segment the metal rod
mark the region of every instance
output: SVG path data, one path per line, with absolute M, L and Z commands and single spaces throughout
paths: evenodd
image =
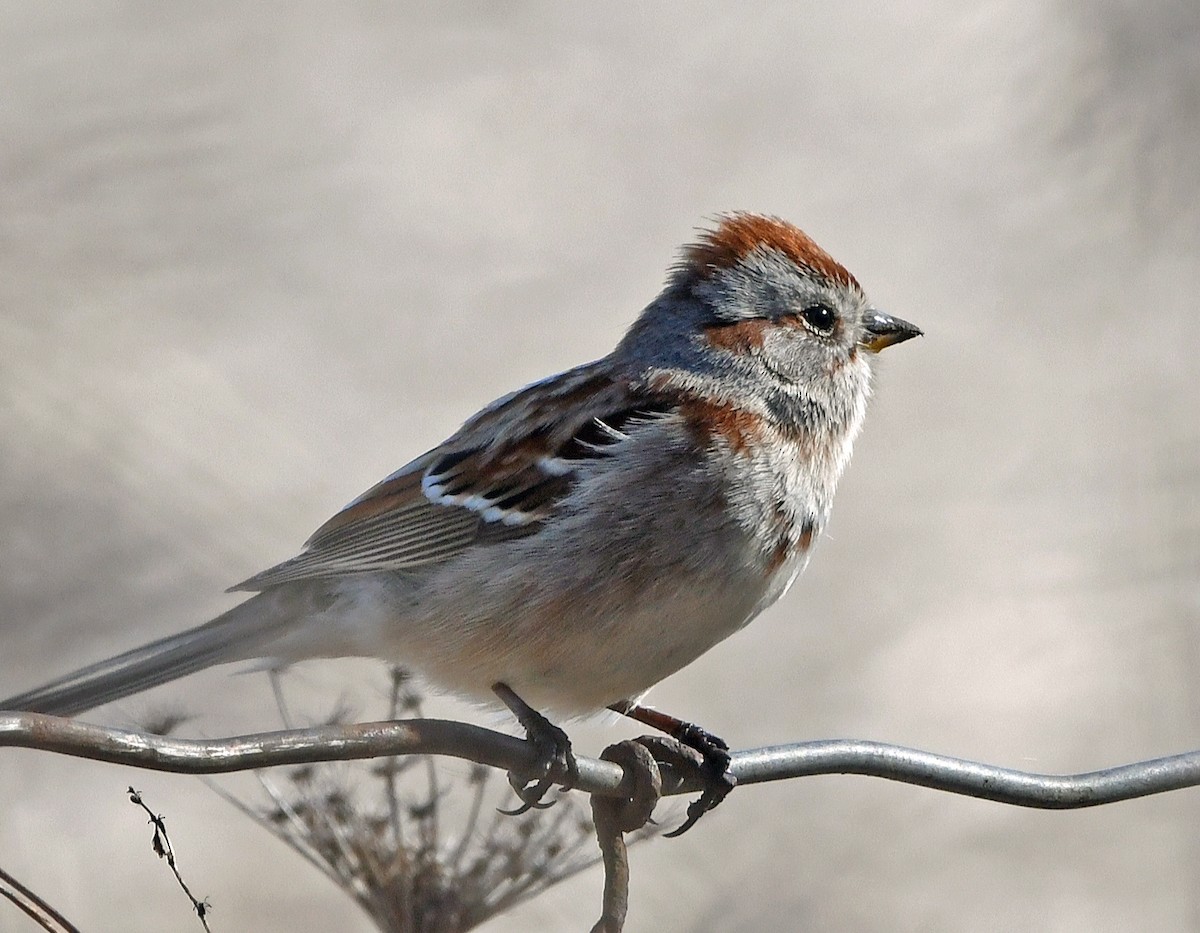
M 22 747 L 159 771 L 195 774 L 212 774 L 314 762 L 412 754 L 448 755 L 507 770 L 532 768 L 537 756 L 525 740 L 476 726 L 447 720 L 416 719 L 269 732 L 218 739 L 184 739 L 100 726 L 40 714 L 1 712 L 0 746 Z M 1019 806 L 1053 809 L 1090 807 L 1200 785 L 1200 750 L 1086 773 L 1063 775 L 1030 773 L 883 743 L 859 740 L 824 740 L 773 746 L 733 753 L 731 768 L 740 785 L 823 774 L 854 774 L 872 776 Z M 626 797 L 633 785 L 616 763 L 578 756 L 580 791 Z M 699 789 L 695 781 L 675 776 L 664 766 L 663 794 L 687 793 Z

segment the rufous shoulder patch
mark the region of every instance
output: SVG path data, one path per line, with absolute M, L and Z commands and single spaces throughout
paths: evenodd
M 763 437 L 768 428 L 761 415 L 727 403 L 696 398 L 681 401 L 680 411 L 688 428 L 699 443 L 706 447 L 715 439 L 721 439 L 731 452 L 740 456 L 750 455 L 756 447 L 764 443 Z
M 704 278 L 722 269 L 729 269 L 746 256 L 757 250 L 773 250 L 783 254 L 804 269 L 843 285 L 858 287 L 857 280 L 802 230 L 779 218 L 745 212 L 737 212 L 720 216 L 714 228 L 702 231 L 698 240 L 684 249 L 680 270 Z

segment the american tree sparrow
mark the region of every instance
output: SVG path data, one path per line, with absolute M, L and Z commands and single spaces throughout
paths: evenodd
M 216 664 L 262 657 L 272 667 L 315 657 L 372 656 L 411 666 L 444 690 L 477 700 L 503 699 L 537 740 L 547 742 L 547 772 L 571 761 L 565 736 L 533 709 L 573 716 L 611 707 L 697 746 L 718 778 L 730 760 L 724 743 L 700 729 L 637 704 L 646 690 L 735 632 L 782 596 L 806 563 L 812 543 L 828 519 L 835 487 L 865 415 L 874 352 L 921 334 L 917 327 L 873 309 L 854 277 L 799 229 L 777 218 L 734 212 L 685 248 L 662 293 L 643 311 L 613 353 L 500 398 L 469 419 L 458 432 L 364 493 L 314 532 L 302 553 L 232 588 L 257 594 L 203 626 L 145 645 L 1 702 L 2 708 L 72 715 Z

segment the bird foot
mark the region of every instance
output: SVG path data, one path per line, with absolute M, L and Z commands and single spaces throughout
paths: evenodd
M 686 819 L 681 827 L 665 835 L 675 838 L 690 829 L 704 814 L 718 806 L 736 785 L 736 777 L 730 772 L 731 756 L 728 743 L 693 723 L 687 722 L 653 708 L 640 706 L 633 701 L 627 700 L 611 704 L 609 709 L 663 732 L 671 739 L 647 736 L 639 740 L 655 751 L 655 757 L 678 768 L 683 773 L 699 774 L 704 784 L 701 796 L 689 805 Z
M 698 773 L 704 784 L 704 788 L 700 796 L 689 804 L 685 821 L 681 826 L 664 835 L 668 838 L 678 837 L 692 828 L 703 815 L 717 807 L 737 784 L 736 778 L 729 770 L 731 759 L 728 743 L 691 722 L 684 724 L 669 741 L 657 736 L 655 744 L 656 758 L 671 764 L 685 772 Z M 671 745 L 675 745 L 669 760 L 660 756 Z
M 520 815 L 532 809 L 544 809 L 554 804 L 543 799 L 553 785 L 558 784 L 565 790 L 573 789 L 578 780 L 578 768 L 570 740 L 564 730 L 552 723 L 543 715 L 528 705 L 507 684 L 497 683 L 492 689 L 512 712 L 526 732 L 527 739 L 534 747 L 536 754 L 534 766 L 528 773 L 509 772 L 508 781 L 523 803 L 515 809 L 498 811 L 507 815 Z

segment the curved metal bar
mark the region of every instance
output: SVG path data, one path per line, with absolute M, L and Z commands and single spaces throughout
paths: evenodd
M 283 765 L 413 754 L 447 755 L 506 770 L 521 771 L 532 767 L 537 755 L 525 740 L 472 725 L 444 720 L 416 719 L 258 733 L 221 739 L 183 739 L 95 725 L 34 713 L 0 713 L 0 746 L 23 747 L 153 770 L 195 774 L 222 773 Z M 1053 775 L 1025 772 L 883 743 L 859 740 L 825 740 L 774 746 L 734 753 L 731 768 L 739 783 L 748 784 L 822 774 L 854 774 L 872 776 L 1019 806 L 1054 809 L 1090 807 L 1200 785 L 1200 750 L 1081 774 Z M 605 795 L 628 795 L 632 784 L 618 764 L 579 756 L 578 790 Z M 671 777 L 665 767 L 663 794 L 687 793 L 699 788 L 693 778 Z
M 84 723 L 77 720 L 32 713 L 0 712 L 0 746 L 22 747 L 151 770 L 191 774 L 216 774 L 306 763 L 417 754 L 446 755 L 518 773 L 533 767 L 537 756 L 532 746 L 522 739 L 462 722 L 432 719 L 412 719 L 275 731 L 215 739 L 186 739 Z M 578 788 L 590 793 L 617 794 L 624 790 L 623 770 L 615 763 L 580 757 Z
M 735 754 L 732 769 L 741 784 L 821 774 L 855 774 L 873 776 L 1023 807 L 1051 809 L 1085 808 L 1200 785 L 1200 750 L 1084 773 L 1060 775 L 1025 772 L 878 742 L 858 740 L 829 740 L 774 746 Z

